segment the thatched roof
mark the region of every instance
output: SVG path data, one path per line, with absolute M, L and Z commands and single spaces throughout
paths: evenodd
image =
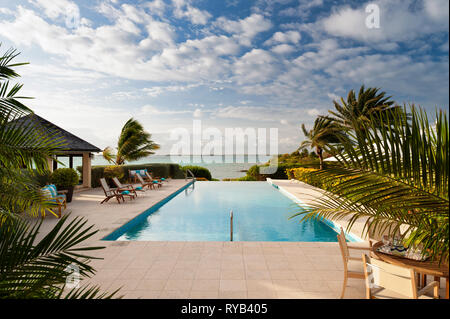
M 35 114 L 30 114 L 19 118 L 11 122 L 16 125 L 25 124 L 35 126 L 36 128 L 45 132 L 49 132 L 49 134 L 58 136 L 63 138 L 65 142 L 64 152 L 76 151 L 77 152 L 101 152 L 101 149 L 76 136 L 69 132 L 61 128 L 41 117 Z

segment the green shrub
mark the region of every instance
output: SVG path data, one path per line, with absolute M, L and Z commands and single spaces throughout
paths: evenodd
M 75 169 L 69 168 L 59 168 L 54 171 L 51 175 L 51 181 L 59 188 L 65 188 L 77 185 L 79 182 L 79 176 Z
M 245 176 L 240 178 L 236 179 L 239 181 L 257 181 L 257 179 L 252 176 Z
M 124 176 L 124 172 L 123 167 L 118 165 L 113 165 L 115 166 L 109 166 L 104 168 L 104 177 L 112 179 L 112 178 L 117 177 L 119 180 L 123 178 Z
M 288 177 L 286 171 L 286 170 L 298 167 L 302 164 L 296 163 L 288 163 L 290 164 L 284 163 L 282 163 L 277 165 L 277 167 L 276 171 L 272 174 L 262 174 L 258 172 L 258 174 L 256 178 L 256 180 L 265 180 L 266 178 L 279 179 L 288 179 Z M 247 175 L 250 176 L 255 177 L 253 173 L 257 170 L 252 167 L 251 169 L 253 169 L 251 173 L 251 176 L 248 172 Z M 266 164 L 265 165 L 261 165 L 257 167 L 259 171 L 260 166 L 261 167 L 267 167 L 270 165 Z
M 212 178 L 210 171 L 207 168 L 199 166 L 184 166 L 181 168 L 185 171 L 189 169 L 194 175 L 195 177 L 206 178 L 207 180 L 211 180 Z
M 181 179 L 185 177 L 184 172 L 178 164 L 172 163 L 149 163 L 145 164 L 137 164 L 121 165 L 124 174 L 122 178 L 119 178 L 121 182 L 130 182 L 129 177 L 129 170 L 137 170 L 146 169 L 153 174 L 153 177 L 161 177 L 166 178 Z M 97 166 L 92 166 L 91 171 L 92 183 L 92 187 L 100 187 L 100 178 L 105 177 L 104 172 L 105 168 L 111 165 L 99 165 Z M 77 170 L 82 174 L 82 167 L 78 165 Z
M 259 180 L 260 176 L 259 175 L 259 166 L 257 165 L 252 165 L 248 170 L 246 174 L 246 176 L 253 178 L 255 180 Z

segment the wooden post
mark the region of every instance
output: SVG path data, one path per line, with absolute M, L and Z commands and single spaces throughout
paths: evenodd
M 47 161 L 48 169 L 51 173 L 53 170 L 53 159 L 51 157 L 47 157 Z
M 233 211 L 231 211 L 230 214 L 230 241 L 233 241 Z
M 52 169 L 53 171 L 57 169 L 58 168 L 57 165 L 58 167 L 57 158 L 56 156 L 54 161 L 53 159 L 53 165 L 52 163 L 53 168 Z
M 86 187 L 91 188 L 91 162 L 90 153 L 88 152 L 84 152 L 83 155 L 82 163 L 83 181 L 83 187 Z
M 69 167 L 72 168 L 73 168 L 73 155 L 69 155 Z

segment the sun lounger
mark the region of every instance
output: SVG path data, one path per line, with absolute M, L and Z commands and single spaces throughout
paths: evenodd
M 148 182 L 144 181 L 141 175 L 139 174 L 137 174 L 135 175 L 138 181 L 138 183 L 140 183 L 142 187 L 148 186 L 146 187 L 150 188 L 154 188 L 154 183 L 152 182 Z
M 113 180 L 114 183 L 117 187 L 117 189 L 119 192 L 124 191 L 129 191 L 135 195 L 137 198 L 137 194 L 136 191 L 144 191 L 143 188 L 144 187 L 139 186 L 135 188 L 133 185 L 129 184 L 124 185 L 122 184 L 121 183 L 117 177 L 114 177 Z
M 147 181 L 154 184 L 154 185 L 158 185 L 156 186 L 160 187 L 162 186 L 162 181 L 160 180 L 153 179 L 151 175 L 146 171 L 145 173 L 147 178 Z
M 106 197 L 101 203 L 101 204 L 108 201 L 112 198 L 116 198 L 119 204 L 120 204 L 120 200 L 121 198 L 123 202 L 125 201 L 124 196 L 127 196 L 131 198 L 129 199 L 134 199 L 134 195 L 130 194 L 130 191 L 122 191 L 120 192 L 116 189 L 110 189 L 105 179 L 101 178 L 100 180 L 101 186 L 104 192 Z

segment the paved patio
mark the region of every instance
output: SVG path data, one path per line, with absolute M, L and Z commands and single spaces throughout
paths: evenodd
M 304 242 L 148 242 L 102 241 L 100 239 L 164 198 L 187 184 L 186 180 L 172 180 L 160 189 L 147 191 L 138 195 L 138 199 L 119 205 L 113 201 L 100 205 L 100 201 L 104 198 L 101 189 L 94 189 L 74 194 L 73 202 L 69 204 L 67 211 L 72 211 L 71 218 L 75 216 L 84 216 L 100 230 L 86 245 L 101 245 L 107 248 L 95 253 L 104 260 L 93 260 L 92 264 L 97 270 L 97 274 L 86 282 L 100 285 L 104 290 L 111 291 L 122 286 L 121 293 L 126 298 L 326 298 L 338 298 L 342 289 L 343 265 L 338 243 Z M 306 202 L 316 195 L 316 190 L 303 184 L 286 181 L 273 181 L 278 185 Z M 350 279 L 346 291 L 346 298 L 365 298 L 364 284 L 362 280 Z M 58 222 L 56 218 L 49 216 L 44 221 L 42 228 L 42 236 Z

